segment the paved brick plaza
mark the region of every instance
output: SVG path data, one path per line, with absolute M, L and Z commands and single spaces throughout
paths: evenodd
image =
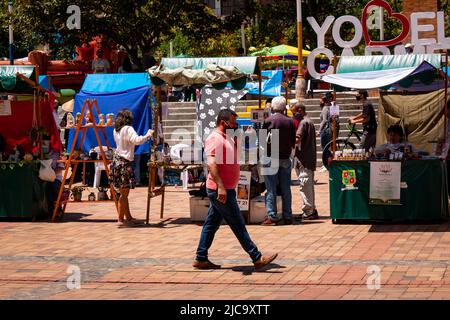
M 188 195 L 179 188 L 171 188 L 167 194 L 164 220 L 159 219 L 159 199 L 154 199 L 150 227 L 123 229 L 116 228 L 114 203 L 69 204 L 65 222 L 53 224 L 45 222 L 0 222 L 0 299 L 280 299 L 450 299 L 450 224 L 431 225 L 333 225 L 329 217 L 327 173 L 318 173 L 317 197 L 320 220 L 305 222 L 299 225 L 268 227 L 256 225 L 249 226 L 249 232 L 263 253 L 279 252 L 279 257 L 271 267 L 262 272 L 254 272 L 251 262 L 227 226 L 221 226 L 209 256 L 212 261 L 223 265 L 223 269 L 211 271 L 196 271 L 191 266 L 202 226 L 190 223 Z M 131 193 L 131 210 L 137 218 L 145 218 L 146 188 L 138 188 Z M 81 269 L 81 289 L 68 290 L 67 285 L 67 268 L 72 265 Z M 381 289 L 367 289 L 368 266 L 377 265 L 381 271 Z M 294 194 L 294 215 L 300 211 L 300 201 L 297 186 L 292 186 Z

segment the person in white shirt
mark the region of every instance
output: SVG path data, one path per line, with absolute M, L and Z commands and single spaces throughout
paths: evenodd
M 119 215 L 118 219 L 119 227 L 127 227 L 136 225 L 138 222 L 131 216 L 128 201 L 128 197 L 130 189 L 134 189 L 136 184 L 133 167 L 134 167 L 134 150 L 136 145 L 140 145 L 150 140 L 154 131 L 150 129 L 143 137 L 138 135 L 132 126 L 133 120 L 133 115 L 131 111 L 127 109 L 122 109 L 117 115 L 115 122 L 115 128 L 113 133 L 115 142 L 117 146 L 111 166 L 110 171 L 110 181 L 113 185 L 116 191 L 120 193 L 119 202 Z

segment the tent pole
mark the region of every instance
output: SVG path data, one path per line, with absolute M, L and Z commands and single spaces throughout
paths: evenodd
M 333 140 L 332 149 L 333 153 L 333 157 L 334 157 L 336 150 L 336 120 L 334 116 L 332 122 L 333 126 L 332 130 Z M 337 58 L 335 55 L 333 58 L 334 72 L 333 70 L 334 75 L 336 73 L 337 65 Z M 333 90 L 333 99 L 336 104 L 336 90 L 334 85 Z
M 259 56 L 258 59 L 258 66 L 259 70 L 258 73 L 259 91 L 258 97 L 259 105 L 259 109 L 263 108 L 262 107 L 262 67 L 261 56 Z
M 41 128 L 41 100 L 41 96 L 40 94 L 41 88 L 39 85 L 39 66 L 35 64 L 35 81 L 36 85 L 37 103 L 37 114 L 38 128 Z M 42 146 L 42 133 L 38 133 L 38 142 L 40 158 L 43 161 L 44 157 Z
M 447 102 L 448 88 L 448 55 L 449 54 L 445 53 L 445 63 L 446 67 L 444 76 L 445 84 L 445 91 L 444 110 L 445 117 L 444 130 L 445 130 L 444 135 L 445 143 L 449 142 L 448 141 L 447 133 L 448 129 L 448 110 L 447 106 L 448 100 Z

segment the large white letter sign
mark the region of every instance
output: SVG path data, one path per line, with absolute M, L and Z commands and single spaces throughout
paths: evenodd
M 307 21 L 308 21 L 315 32 L 316 32 L 317 36 L 317 46 L 318 48 L 325 47 L 325 35 L 335 19 L 334 16 L 327 16 L 327 17 L 322 25 L 320 27 L 314 17 L 307 17 Z
M 411 24 L 411 40 L 414 45 L 426 45 L 436 43 L 436 39 L 430 38 L 426 38 L 420 39 L 418 34 L 420 33 L 418 32 L 434 31 L 434 26 L 430 24 L 419 25 L 418 20 L 421 19 L 434 19 L 436 15 L 434 12 L 421 12 L 417 13 L 412 13 L 410 18 Z
M 437 27 L 438 43 L 443 44 L 450 44 L 450 37 L 445 37 L 445 26 L 444 22 L 445 18 L 444 16 L 444 12 L 440 11 L 437 14 Z
M 373 55 L 373 53 L 378 52 L 378 53 L 382 53 L 382 55 L 390 55 L 391 53 L 388 47 L 378 46 L 374 46 L 370 47 L 366 47 L 365 50 L 365 55 Z
M 356 46 L 360 43 L 363 33 L 361 22 L 357 18 L 353 16 L 346 15 L 338 18 L 335 22 L 333 26 L 332 35 L 333 33 L 333 38 L 337 44 L 342 48 L 352 48 Z M 346 22 L 353 23 L 355 30 L 355 34 L 352 40 L 348 41 L 343 40 L 340 35 L 340 27 Z
M 327 70 L 326 72 L 321 74 L 316 71 L 315 66 L 315 60 L 316 56 L 324 53 L 331 62 L 334 56 L 334 55 L 332 51 L 326 48 L 315 48 L 309 55 L 307 61 L 307 68 L 309 73 L 312 77 L 316 79 L 320 79 L 320 77 L 328 74 L 332 74 L 334 71 L 334 67 L 330 65 Z

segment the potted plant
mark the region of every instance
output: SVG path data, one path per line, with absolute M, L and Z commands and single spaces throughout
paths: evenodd
M 77 202 L 81 202 L 82 197 L 82 193 L 85 189 L 85 187 L 80 186 L 76 186 L 71 189 L 71 191 L 73 200 Z

